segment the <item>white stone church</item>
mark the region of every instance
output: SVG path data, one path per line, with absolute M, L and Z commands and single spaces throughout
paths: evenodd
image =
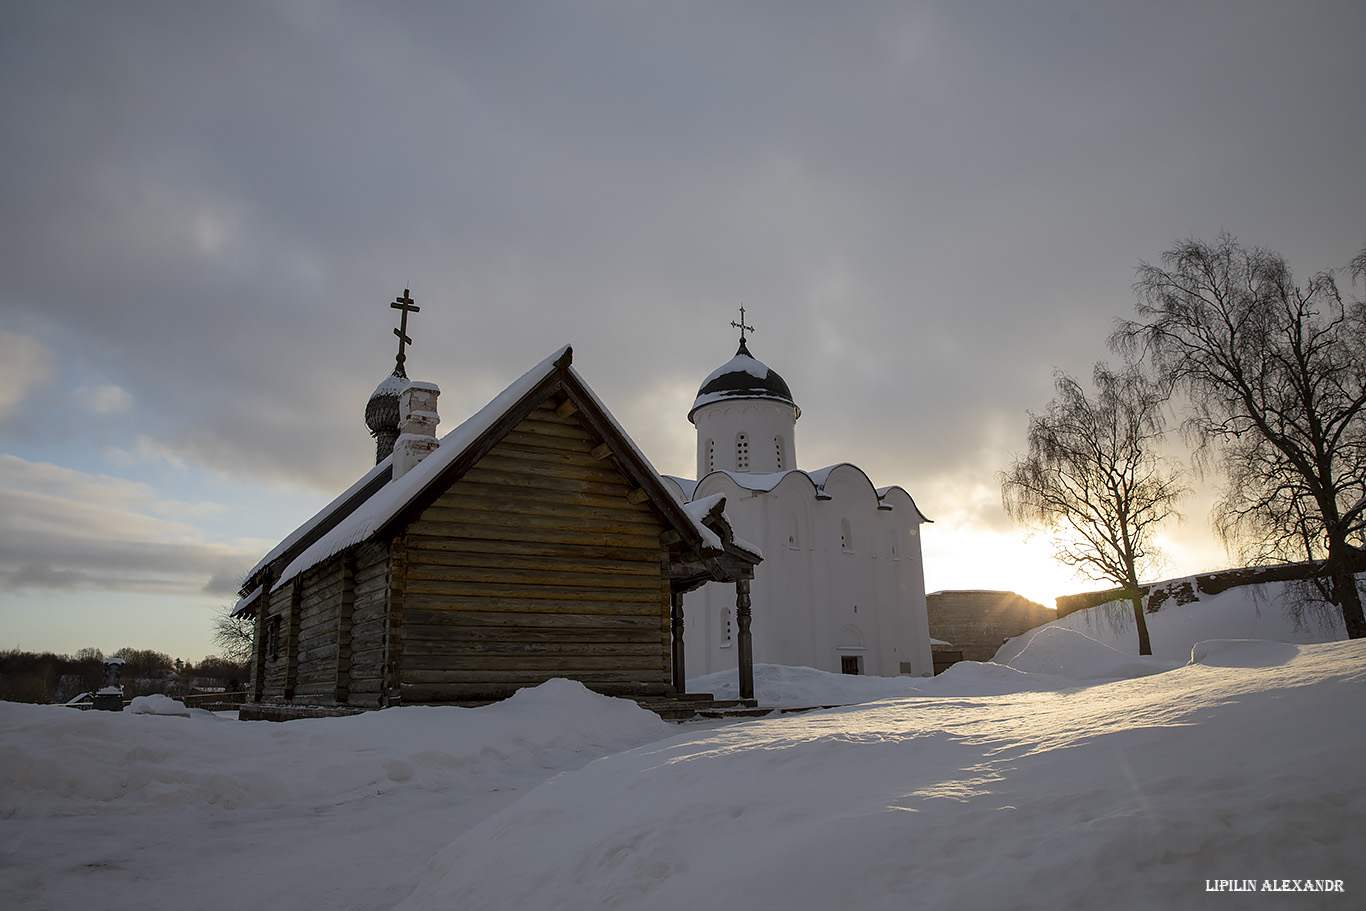
M 801 413 L 784 379 L 750 354 L 741 323 L 742 335 L 736 356 L 704 379 L 688 417 L 697 431 L 697 481 L 668 477 L 686 502 L 722 493 L 736 537 L 757 546 L 764 556 L 752 584 L 754 661 L 857 674 L 931 676 L 933 672 L 919 529 L 926 520 L 906 490 L 896 486 L 876 488 L 862 469 L 846 462 L 809 472 L 798 467 L 794 426 Z M 732 587 L 708 584 L 684 597 L 686 664 L 689 677 L 738 667 L 735 591 Z

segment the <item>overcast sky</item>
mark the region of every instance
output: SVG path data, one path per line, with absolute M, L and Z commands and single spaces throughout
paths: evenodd
M 1039 600 L 1094 586 L 1053 567 L 1002 512 L 997 475 L 1023 447 L 1028 410 L 1046 406 L 1056 368 L 1087 377 L 1117 317 L 1132 315 L 1134 268 L 1188 235 L 1212 240 L 1221 229 L 1284 253 L 1299 275 L 1342 266 L 1366 244 L 1366 3 L 887 2 L 175 3 L 4 2 L 0 19 L 0 649 L 156 648 L 194 660 L 210 652 L 209 619 L 260 555 L 374 463 L 363 405 L 394 362 L 392 299 L 409 286 L 421 309 L 410 321 L 409 376 L 439 383 L 446 431 L 562 343 L 575 346 L 575 364 L 663 473 L 693 475 L 694 435 L 685 417 L 701 379 L 734 354 L 739 305 L 757 328 L 750 349 L 785 377 L 803 411 L 796 437 L 802 467 L 854 461 L 879 485 L 901 484 L 933 521 L 923 534 L 928 588 L 1013 588 Z M 1202 495 L 1167 544 L 1167 576 L 1222 566 Z

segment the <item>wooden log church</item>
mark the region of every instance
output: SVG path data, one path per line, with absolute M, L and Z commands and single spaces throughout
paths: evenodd
M 283 718 L 396 705 L 489 702 L 556 677 L 568 677 L 602 693 L 647 699 L 673 697 L 685 691 L 682 595 L 712 580 L 735 583 L 741 647 L 748 641 L 749 584 L 761 554 L 733 537 L 721 497 L 685 504 L 678 499 L 572 366 L 572 349 L 558 350 L 438 442 L 435 385 L 407 381 L 404 365 L 408 312 L 417 310 L 407 292 L 391 305 L 403 311 L 397 366 L 368 403 L 366 419 L 378 441 L 376 467 L 273 549 L 248 575 L 235 613 L 255 619 L 251 695 L 242 717 Z M 753 695 L 751 661 L 741 659 L 741 695 Z

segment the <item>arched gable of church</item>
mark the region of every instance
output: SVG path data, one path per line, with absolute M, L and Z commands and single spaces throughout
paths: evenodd
M 883 510 L 887 555 L 894 560 L 919 560 L 921 556 L 920 536 L 919 527 L 928 521 L 919 510 L 910 495 L 902 488 L 894 486 L 879 490 L 881 501 L 884 507 L 891 507 Z
M 856 466 L 846 462 L 812 473 L 812 480 L 817 486 L 817 512 L 824 517 L 818 520 L 827 538 L 823 548 L 831 552 L 868 556 L 876 553 L 879 502 L 876 491 L 865 473 Z

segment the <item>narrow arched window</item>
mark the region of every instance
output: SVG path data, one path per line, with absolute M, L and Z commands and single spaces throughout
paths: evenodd
M 776 460 L 776 469 L 780 471 L 784 470 L 783 450 L 781 437 L 775 435 L 774 441 Z
M 787 540 L 788 547 L 795 550 L 800 548 L 800 539 L 798 522 L 795 515 L 789 515 L 788 528 L 789 532 Z
M 728 608 L 723 608 L 721 612 L 721 630 L 722 634 L 720 643 L 721 647 L 729 647 L 732 643 L 732 611 Z
M 747 434 L 739 433 L 736 439 L 736 458 L 737 470 L 744 471 L 748 471 L 750 462 L 749 453 L 749 442 Z
M 846 518 L 841 520 L 841 530 L 840 534 L 841 542 L 841 547 L 843 551 L 853 553 L 853 542 L 850 521 Z
M 714 440 L 708 439 L 706 443 L 706 461 L 705 463 L 707 472 L 715 471 L 715 445 Z

